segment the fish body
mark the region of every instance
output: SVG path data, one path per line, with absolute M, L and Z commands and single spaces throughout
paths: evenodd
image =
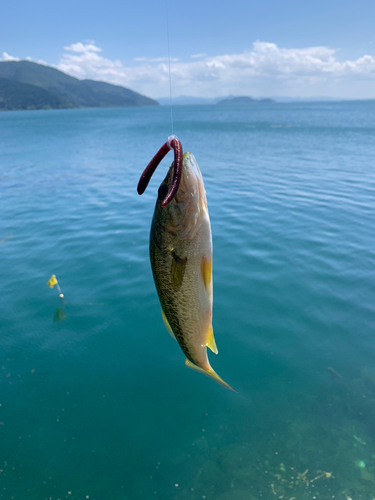
M 217 354 L 212 325 L 212 305 L 213 301 L 212 284 L 212 237 L 205 190 L 202 176 L 194 156 L 190 153 L 184 153 L 183 160 L 181 181 L 174 199 L 165 208 L 161 205 L 173 178 L 173 162 L 166 177 L 159 188 L 150 234 L 150 258 L 155 283 L 161 305 L 163 320 L 169 332 L 178 342 L 186 357 L 185 364 L 191 368 L 210 376 L 223 386 L 234 390 L 217 375 L 210 365 L 207 355 L 207 347 Z

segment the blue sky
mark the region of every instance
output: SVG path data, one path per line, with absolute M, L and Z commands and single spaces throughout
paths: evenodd
M 287 95 L 294 96 L 375 97 L 375 0 L 352 1 L 318 0 L 308 2 L 289 0 L 258 1 L 254 2 L 235 0 L 226 1 L 168 0 L 173 93 L 206 97 L 226 94 L 264 96 Z M 123 1 L 65 2 L 9 0 L 2 3 L 2 26 L 0 32 L 0 54 L 4 58 L 29 58 L 55 66 L 77 77 L 103 80 L 129 87 L 153 97 L 167 96 L 169 91 L 166 60 L 167 52 L 166 0 L 129 2 Z

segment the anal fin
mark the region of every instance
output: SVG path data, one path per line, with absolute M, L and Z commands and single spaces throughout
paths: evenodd
M 218 354 L 218 351 L 214 337 L 213 330 L 212 326 L 211 325 L 206 346 L 210 348 L 210 350 L 216 354 Z

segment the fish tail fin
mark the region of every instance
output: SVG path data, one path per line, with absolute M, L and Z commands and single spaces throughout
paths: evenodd
M 212 378 L 213 379 L 218 383 L 224 387 L 234 392 L 238 392 L 228 384 L 213 370 L 211 366 L 207 369 L 203 369 L 203 368 L 198 366 L 193 363 L 187 358 L 185 360 L 185 365 L 190 368 Z

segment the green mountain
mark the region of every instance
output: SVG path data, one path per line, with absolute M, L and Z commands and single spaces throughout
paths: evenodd
M 107 107 L 116 106 L 116 107 L 123 106 L 152 106 L 159 105 L 158 102 L 144 96 L 124 87 L 119 86 L 100 81 L 88 80 L 81 81 L 91 90 L 93 96 L 101 103 L 99 106 Z
M 75 107 L 70 101 L 66 99 L 37 86 L 28 84 L 5 78 L 0 78 L 0 110 L 17 110 L 40 109 L 58 109 Z
M 8 88 L 11 97 L 3 96 L 5 100 L 15 100 L 16 88 L 20 88 L 25 108 L 4 107 L 0 109 L 41 109 L 35 100 L 35 92 L 29 87 L 31 101 L 27 102 L 27 89 L 18 87 L 16 82 L 43 89 L 61 100 L 57 107 L 103 107 L 154 106 L 159 104 L 155 101 L 126 88 L 106 83 L 89 80 L 79 80 L 51 67 L 27 61 L 2 61 L 0 65 L 0 79 L 6 79 L 15 81 L 14 90 Z
M 217 102 L 217 105 L 251 105 L 263 103 L 271 103 L 275 102 L 274 100 L 269 98 L 259 99 L 254 99 L 250 97 L 246 96 L 239 96 L 237 97 L 229 98 L 221 100 L 222 101 Z

